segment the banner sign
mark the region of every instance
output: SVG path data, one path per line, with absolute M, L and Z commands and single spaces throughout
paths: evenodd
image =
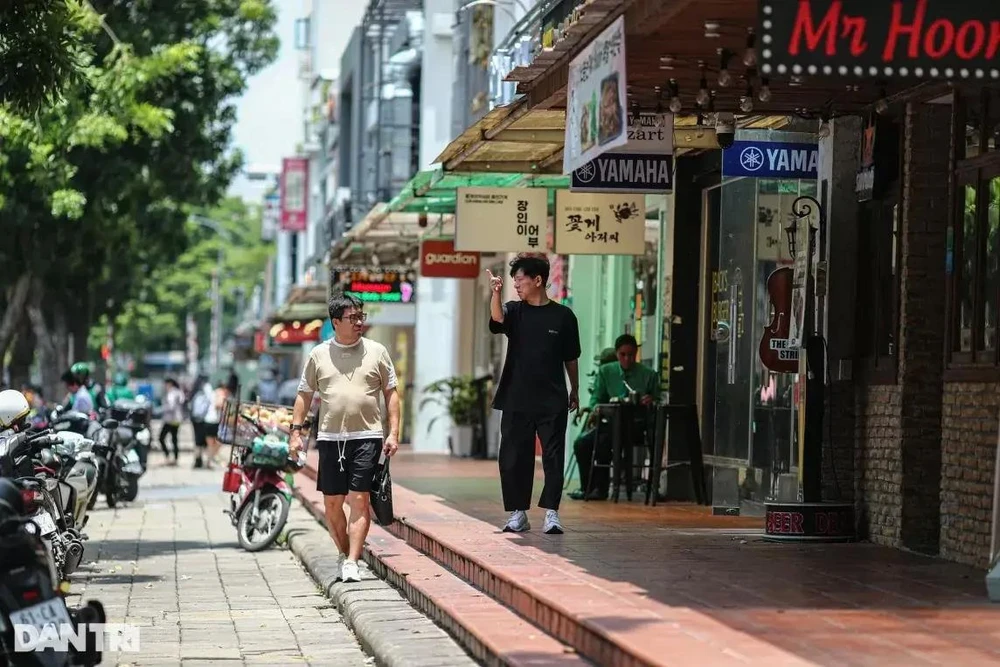
M 999 79 L 1000 75 L 995 59 L 1000 51 L 1000 5 L 982 0 L 922 0 L 873 2 L 869 0 L 762 0 L 759 4 L 759 33 L 763 41 L 760 64 L 763 74 L 794 75 L 834 75 L 860 77 L 935 79 Z
M 752 141 L 736 140 L 731 147 L 723 151 L 723 176 L 777 179 L 804 179 L 809 180 L 818 178 L 818 145 L 813 143 L 788 143 L 764 141 Z
M 285 158 L 283 162 L 283 167 L 281 181 L 281 231 L 299 232 L 307 230 L 308 198 L 308 160 L 304 158 Z
M 568 88 L 563 173 L 568 175 L 603 153 L 626 144 L 627 140 L 625 21 L 621 16 L 569 63 Z
M 455 251 L 454 239 L 426 239 L 421 242 L 420 257 L 420 275 L 424 277 L 474 279 L 478 278 L 480 271 L 480 254 L 476 252 L 469 252 Z
M 570 190 L 580 192 L 619 192 L 661 194 L 672 192 L 673 115 L 668 113 L 656 114 L 629 114 L 628 142 L 622 149 L 599 156 L 572 173 Z
M 346 294 L 355 296 L 365 302 L 388 303 L 415 303 L 415 289 L 413 275 L 393 270 L 379 271 L 370 271 L 359 269 L 347 271 L 332 271 L 331 276 L 331 291 L 341 290 Z
M 546 239 L 548 232 L 548 191 L 543 188 L 470 188 L 457 188 L 455 249 L 460 251 L 499 252 L 542 252 L 546 250 Z
M 645 237 L 645 197 L 641 195 L 599 194 L 578 193 L 561 190 L 556 194 L 555 239 L 555 252 L 564 255 L 644 255 L 646 250 Z

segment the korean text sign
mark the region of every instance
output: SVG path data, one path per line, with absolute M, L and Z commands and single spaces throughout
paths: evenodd
M 627 144 L 628 124 L 626 108 L 626 62 L 624 17 L 620 17 L 570 62 L 565 138 L 563 173 L 569 175 L 603 153 Z
M 283 164 L 281 187 L 281 231 L 298 232 L 305 231 L 307 227 L 308 204 L 308 161 L 304 158 L 285 158 Z
M 457 189 L 455 251 L 500 252 L 543 252 L 547 250 L 548 214 L 548 191 L 543 188 L 487 188 L 472 187 Z
M 555 239 L 555 251 L 560 254 L 573 255 L 641 255 L 645 253 L 645 196 L 640 194 L 611 194 L 579 193 L 561 190 L 556 194 Z

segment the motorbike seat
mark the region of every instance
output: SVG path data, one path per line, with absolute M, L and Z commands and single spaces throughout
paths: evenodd
M 24 511 L 24 506 L 23 499 L 20 488 L 14 483 L 6 478 L 0 478 L 0 515 L 21 515 Z

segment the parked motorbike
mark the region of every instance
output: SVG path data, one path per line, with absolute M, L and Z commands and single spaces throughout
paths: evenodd
M 69 610 L 61 593 L 60 582 L 51 554 L 38 526 L 28 515 L 30 511 L 25 504 L 25 489 L 8 479 L 0 479 L 0 666 L 61 667 L 72 665 L 90 666 L 100 664 L 102 657 L 95 644 L 93 636 L 88 634 L 85 648 L 80 650 L 70 644 L 68 651 L 60 652 L 51 647 L 36 651 L 16 651 L 15 625 L 32 625 L 40 634 L 48 626 L 68 625 L 80 630 L 81 624 L 104 624 L 107 617 L 100 602 L 91 600 L 80 610 Z
M 67 480 L 76 462 L 70 446 L 64 445 L 62 435 L 44 431 L 37 433 L 20 433 L 0 440 L 0 477 L 16 480 L 23 490 L 23 500 L 25 513 L 39 528 L 41 537 L 48 542 L 58 572 L 64 578 L 76 570 L 83 556 L 85 537 L 77 526 L 74 511 L 77 507 L 77 489 Z M 55 449 L 61 447 L 65 454 L 65 460 Z

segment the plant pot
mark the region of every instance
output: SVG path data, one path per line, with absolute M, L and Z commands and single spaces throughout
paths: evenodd
M 466 458 L 472 456 L 473 440 L 473 426 L 456 425 L 451 427 L 449 435 L 449 444 L 451 455 Z

